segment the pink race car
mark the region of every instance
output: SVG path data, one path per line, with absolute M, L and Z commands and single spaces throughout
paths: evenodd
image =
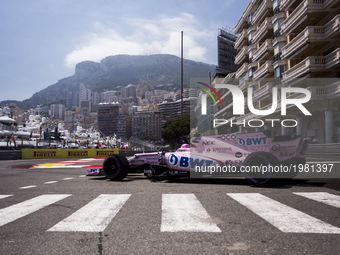
M 144 173 L 147 177 L 166 176 L 189 176 L 195 178 L 224 177 L 245 177 L 251 184 L 258 185 L 266 183 L 271 179 L 280 178 L 286 179 L 295 177 L 298 173 L 298 166 L 305 163 L 305 154 L 310 142 L 310 138 L 301 139 L 301 137 L 289 138 L 281 136 L 273 137 L 271 132 L 259 132 L 257 133 L 235 133 L 231 134 L 207 136 L 201 137 L 199 136 L 191 138 L 190 144 L 184 144 L 174 152 L 159 151 L 159 152 L 136 154 L 127 160 L 123 155 L 114 154 L 109 156 L 104 160 L 102 169 L 88 169 L 88 176 L 99 175 L 104 175 L 111 180 L 118 181 L 124 179 L 128 173 Z

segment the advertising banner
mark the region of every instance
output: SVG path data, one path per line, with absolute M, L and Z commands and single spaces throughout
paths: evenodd
M 119 149 L 22 149 L 22 159 L 35 159 L 58 158 L 104 158 L 112 154 L 117 154 L 119 153 Z

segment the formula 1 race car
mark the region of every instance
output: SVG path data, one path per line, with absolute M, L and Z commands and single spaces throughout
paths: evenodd
M 205 136 L 196 136 L 191 138 L 190 144 L 184 144 L 174 152 L 170 152 L 162 151 L 150 153 L 142 153 L 136 154 L 128 159 L 122 155 L 114 154 L 109 156 L 104 160 L 102 169 L 88 169 L 88 176 L 104 175 L 111 180 L 118 181 L 124 179 L 130 173 L 144 173 L 147 177 L 168 176 L 189 176 L 195 178 L 228 177 L 244 177 L 252 184 L 257 185 L 266 184 L 269 180 L 277 178 L 294 178 L 298 173 L 298 166 L 305 163 L 305 154 L 310 142 L 310 138 L 301 139 L 301 137 L 289 138 L 282 136 L 275 136 L 270 132 L 247 133 L 237 133 L 221 135 Z

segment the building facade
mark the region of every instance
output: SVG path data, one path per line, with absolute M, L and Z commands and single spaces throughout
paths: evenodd
M 58 119 L 62 120 L 64 119 L 65 105 L 61 104 L 52 104 L 50 107 L 50 116 L 54 118 L 54 119 Z
M 131 116 L 128 115 L 128 108 L 126 105 L 106 103 L 102 103 L 98 105 L 98 115 L 97 113 L 98 121 L 98 129 L 106 136 L 108 136 L 116 134 L 118 138 L 129 138 L 131 135 Z
M 159 141 L 161 138 L 161 129 L 160 113 L 158 112 L 148 112 L 143 111 L 145 112 L 135 112 L 132 117 L 132 136 L 136 137 L 137 138 L 143 138 L 147 137 L 151 138 L 153 137 L 155 141 Z
M 162 102 L 162 103 L 157 104 L 160 113 L 161 125 L 162 125 L 168 120 L 181 116 L 182 112 L 182 99 L 178 99 L 174 101 L 171 100 Z M 185 89 L 183 92 L 184 97 L 183 100 L 183 115 L 186 114 L 194 114 L 195 108 L 197 101 L 197 93 L 196 89 Z
M 218 48 L 218 65 L 215 71 L 219 74 L 224 74 L 226 75 L 237 70 L 238 66 L 234 63 L 235 57 L 237 55 L 237 51 L 234 46 L 237 39 L 237 37 L 234 33 L 231 28 L 221 28 L 220 30 L 219 28 L 219 33 L 217 38 Z
M 267 124 L 259 128 L 240 126 L 241 131 L 256 131 L 266 129 L 270 129 L 278 135 L 298 135 L 311 137 L 313 143 L 325 143 L 340 142 L 340 115 L 338 110 L 340 106 L 340 85 L 339 81 L 340 73 L 340 0 L 251 0 L 236 26 L 234 32 L 239 35 L 234 46 L 239 51 L 234 61 L 239 67 L 233 77 L 226 77 L 224 83 L 235 84 L 243 91 L 245 98 L 251 97 L 254 108 L 260 110 L 271 109 L 276 89 L 278 96 L 278 107 L 272 114 L 262 116 L 254 115 L 246 106 L 244 116 L 233 116 L 232 111 L 232 95 L 228 89 L 218 89 L 227 103 L 222 107 L 218 107 L 214 117 L 219 119 L 224 117 L 228 120 L 237 122 L 248 121 L 254 118 L 262 120 L 269 119 L 277 119 L 276 125 Z M 286 115 L 281 114 L 282 95 L 288 99 L 300 99 L 305 96 L 298 93 L 282 94 L 285 88 L 296 88 L 305 88 L 311 92 L 311 99 L 303 105 L 312 115 L 303 114 L 297 107 L 287 106 Z M 285 127 L 279 123 L 284 119 L 292 119 L 296 121 L 295 127 Z M 248 94 L 248 87 L 252 87 L 252 94 Z

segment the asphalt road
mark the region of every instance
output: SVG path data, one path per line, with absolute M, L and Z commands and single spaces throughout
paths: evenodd
M 63 163 L 66 159 L 59 162 L 67 166 L 46 164 L 56 160 L 22 160 L 18 161 L 1 161 L 0 172 L 0 254 L 339 254 L 340 246 L 340 180 L 336 178 L 328 179 L 316 179 L 300 178 L 267 187 L 252 187 L 243 179 L 194 180 L 188 178 L 175 181 L 167 180 L 151 181 L 139 174 L 132 175 L 120 182 L 113 182 L 100 177 L 85 177 L 87 165 L 100 165 L 102 161 Z M 340 171 L 340 164 L 335 164 L 333 171 Z M 38 168 L 29 167 L 37 164 L 45 164 Z M 307 160 L 322 160 L 314 156 Z M 322 157 L 326 161 L 338 158 Z

